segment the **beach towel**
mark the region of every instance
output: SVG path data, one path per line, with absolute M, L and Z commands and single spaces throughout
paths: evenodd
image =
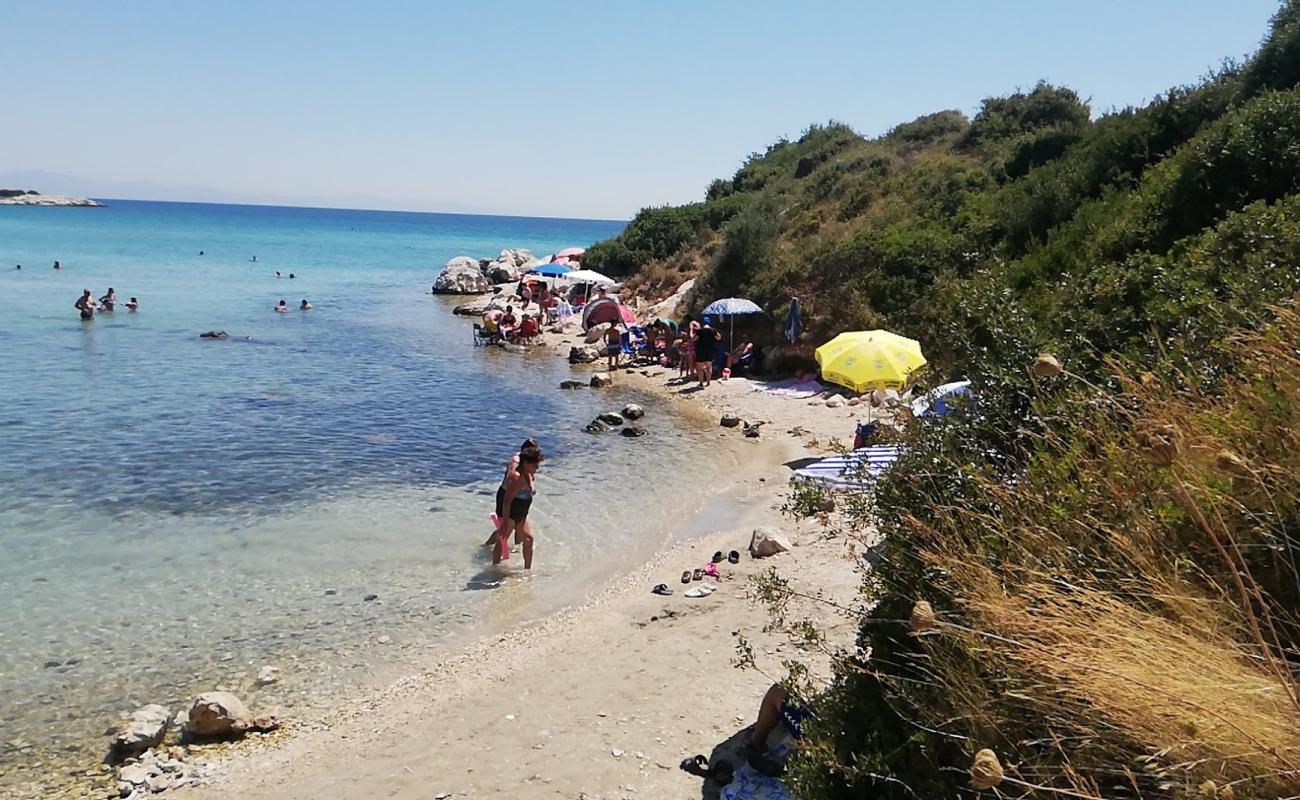
M 745 764 L 735 773 L 731 782 L 722 789 L 721 796 L 726 800 L 796 800 L 778 779 L 763 775 Z
M 817 380 L 788 379 L 762 385 L 757 388 L 779 397 L 794 399 L 807 399 L 826 391 L 826 387 Z
M 877 445 L 854 450 L 846 455 L 827 458 L 795 471 L 792 480 L 810 480 L 831 488 L 855 490 L 864 490 L 870 488 L 870 481 L 885 473 L 902 453 L 902 448 L 892 445 Z

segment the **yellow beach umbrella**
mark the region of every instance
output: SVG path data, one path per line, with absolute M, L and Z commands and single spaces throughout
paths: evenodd
M 874 330 L 843 333 L 816 349 L 815 356 L 825 379 L 860 392 L 870 389 L 904 388 L 911 374 L 926 363 L 919 342 L 884 330 Z

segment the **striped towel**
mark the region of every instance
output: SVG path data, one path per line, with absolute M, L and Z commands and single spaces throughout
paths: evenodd
M 902 448 L 894 445 L 877 445 L 854 450 L 846 455 L 831 457 L 795 471 L 793 479 L 801 479 L 815 481 L 832 488 L 865 490 L 870 487 L 869 481 L 882 475 L 898 458 L 902 452 Z

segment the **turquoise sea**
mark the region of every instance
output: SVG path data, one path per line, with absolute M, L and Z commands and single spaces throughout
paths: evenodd
M 470 325 L 449 314 L 455 300 L 427 294 L 442 263 L 455 255 L 493 256 L 506 247 L 525 247 L 540 255 L 610 237 L 622 222 L 141 202 L 109 200 L 104 209 L 0 207 L 0 728 L 0 789 L 17 786 L 50 759 L 89 764 L 103 756 L 103 729 L 121 712 L 152 701 L 178 707 L 195 691 L 225 686 L 294 716 L 354 687 L 390 679 L 467 624 L 511 625 L 575 599 L 613 570 L 677 537 L 665 515 L 685 492 L 716 480 L 717 460 L 699 461 L 714 432 L 668 421 L 648 397 L 556 389 L 571 369 L 554 351 L 515 354 L 473 346 Z M 507 457 L 528 434 L 539 438 L 547 455 L 534 508 L 540 537 L 535 574 L 493 587 L 483 541 L 494 491 Z M 649 404 L 651 436 L 633 439 L 585 434 L 584 422 L 631 399 Z M 98 297 L 109 288 L 142 304 L 82 322 L 72 304 L 85 288 Z M 281 682 L 258 690 L 252 678 L 264 664 L 281 668 Z M 205 330 L 226 330 L 227 341 L 199 339 Z M 282 298 L 295 310 L 287 315 L 271 311 Z

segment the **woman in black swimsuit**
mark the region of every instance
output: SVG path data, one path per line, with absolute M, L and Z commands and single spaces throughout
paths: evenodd
M 493 564 L 500 563 L 510 533 L 513 529 L 521 538 L 525 570 L 532 568 L 534 538 L 528 516 L 535 492 L 534 478 L 542 460 L 542 454 L 537 447 L 526 447 L 520 453 L 518 466 L 509 473 L 503 486 L 502 506 L 507 512 L 507 518 L 503 520 L 498 533 L 498 544 L 493 556 Z
M 505 485 L 510 475 L 518 466 L 521 453 L 528 447 L 538 448 L 537 442 L 531 438 L 527 438 L 522 444 L 519 451 L 512 455 L 509 461 L 496 494 L 495 509 L 495 516 L 497 520 L 497 526 L 484 543 L 483 547 L 495 547 L 501 524 L 505 520 L 504 503 Z M 516 535 L 516 544 L 520 544 L 520 537 Z

